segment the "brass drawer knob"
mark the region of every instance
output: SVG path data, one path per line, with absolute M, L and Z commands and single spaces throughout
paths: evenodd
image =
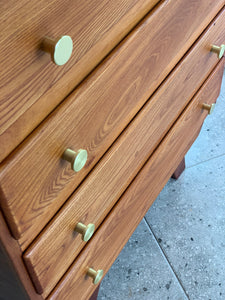
M 71 56 L 73 48 L 73 42 L 70 36 L 64 35 L 66 36 L 62 36 L 56 39 L 53 39 L 49 37 L 46 37 L 44 38 L 42 46 L 44 51 L 50 53 L 51 55 L 52 61 L 57 65 L 63 65 L 68 61 Z
M 225 52 L 225 45 L 223 44 L 220 46 L 212 45 L 211 52 L 213 52 L 217 54 L 219 59 L 221 59 Z
M 95 225 L 93 224 L 88 224 L 87 226 L 81 223 L 78 223 L 75 228 L 75 231 L 81 234 L 82 236 L 83 241 L 87 242 L 92 236 L 94 233 L 95 229 Z
M 89 267 L 87 274 L 87 275 L 93 279 L 93 282 L 95 285 L 99 283 L 103 276 L 103 270 L 101 270 L 95 271 L 94 269 L 90 268 Z
M 213 111 L 215 107 L 215 103 L 211 104 L 212 105 L 206 104 L 204 103 L 202 106 L 202 108 L 208 111 L 208 114 L 211 114 Z
M 71 167 L 75 172 L 79 172 L 84 166 L 86 164 L 87 158 L 87 151 L 82 149 L 81 149 L 76 152 L 70 149 L 66 149 L 63 155 L 63 159 L 66 160 L 71 163 Z

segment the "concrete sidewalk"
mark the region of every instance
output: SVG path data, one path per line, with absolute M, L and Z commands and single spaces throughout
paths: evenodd
M 207 117 L 198 138 L 186 156 L 186 169 L 178 180 L 170 179 L 138 227 L 102 282 L 98 299 L 123 300 L 129 299 L 136 300 L 181 300 L 185 299 L 196 300 L 225 300 L 225 294 L 225 73 L 222 88 L 213 114 Z

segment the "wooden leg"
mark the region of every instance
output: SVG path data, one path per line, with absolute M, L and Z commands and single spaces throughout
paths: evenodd
M 182 159 L 182 160 L 175 171 L 172 176 L 173 179 L 178 179 L 180 175 L 181 175 L 185 168 L 185 158 Z
M 99 290 L 100 286 L 100 283 L 99 285 L 96 289 L 92 295 L 89 300 L 97 300 Z

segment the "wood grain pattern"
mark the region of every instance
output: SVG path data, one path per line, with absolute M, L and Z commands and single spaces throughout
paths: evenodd
M 0 162 L 4 159 L 75 87 L 126 35 L 139 21 L 159 0 L 116 0 L 112 1 L 100 0 L 90 0 L 82 1 L 66 0 L 32 1 L 22 0 L 18 2 L 11 0 L 1 1 L 0 24 L 1 29 L 0 38 L 0 55 L 3 59 L 1 64 L 0 85 Z M 52 63 L 49 55 L 41 51 L 41 42 L 46 35 L 55 38 L 64 34 L 70 35 L 74 42 L 74 50 L 71 58 L 65 66 L 61 67 L 56 66 Z
M 28 299 L 37 300 L 43 300 L 42 296 L 38 295 L 35 291 L 22 259 L 22 254 L 19 246 L 17 241 L 11 236 L 4 219 L 1 210 L 0 212 L 0 268 L 0 292 L 0 298 L 6 300 L 18 299 L 24 300 Z M 1 277 L 4 276 L 4 278 Z
M 71 299 L 72 295 L 81 300 L 87 299 L 94 289 L 91 279 L 86 276 L 87 268 L 92 267 L 96 269 L 103 269 L 106 273 L 153 202 L 170 177 L 174 170 L 190 147 L 196 138 L 207 115 L 207 112 L 201 109 L 201 105 L 207 100 L 207 104 L 215 101 L 219 94 L 224 65 L 224 61 L 222 61 L 213 73 L 176 123 L 142 169 L 103 223 L 91 241 L 80 255 L 48 298 L 48 300 L 65 299 Z
M 23 251 L 55 213 L 67 198 L 96 163 L 125 126 L 132 118 L 186 50 L 206 24 L 217 6 L 214 2 L 201 0 L 190 5 L 190 0 L 165 2 L 138 27 L 112 54 L 54 113 L 23 143 L 20 148 L 1 165 L 0 182 L 1 205 L 14 236 L 19 239 Z M 199 66 L 197 82 L 201 81 L 217 61 L 217 57 L 209 52 L 209 44 L 222 42 L 221 36 L 224 31 L 224 13 L 222 13 L 215 26 L 211 26 L 199 48 Z M 74 150 L 81 148 L 88 149 L 88 163 L 82 171 L 76 174 L 70 170 L 70 165 L 60 159 L 64 151 L 68 146 Z M 188 68 L 187 73 L 191 76 L 193 68 Z M 175 44 L 171 41 L 176 37 L 177 41 Z M 213 35 L 209 34 L 212 29 Z M 185 11 L 185 18 L 182 17 Z
M 96 227 L 100 224 L 105 216 L 121 195 L 160 141 L 192 97 L 199 87 L 207 73 L 212 67 L 207 60 L 207 56 L 201 54 L 208 42 L 207 34 L 201 38 L 149 101 L 126 130 L 114 144 L 87 178 L 43 232 L 26 251 L 24 258 L 38 292 L 46 296 L 66 270 L 84 245 L 79 235 L 73 233 L 77 222 L 81 222 L 85 224 L 94 223 Z M 218 22 L 213 29 L 222 24 Z M 214 35 L 214 31 L 210 31 L 210 35 Z

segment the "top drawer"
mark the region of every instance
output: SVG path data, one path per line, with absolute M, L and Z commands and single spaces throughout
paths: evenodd
M 116 0 L 112 1 L 98 0 L 74 1 L 75 0 L 21 1 L 1 1 L 0 24 L 1 29 L 0 38 L 0 55 L 3 59 L 1 63 L 0 88 L 0 162 L 19 144 L 66 95 L 78 84 L 135 25 L 159 0 Z M 68 63 L 61 67 L 53 64 L 49 55 L 41 51 L 41 44 L 45 36 L 56 38 L 62 35 L 70 35 L 74 44 L 73 53 Z
M 204 25 L 208 24 L 208 20 L 212 13 L 212 8 L 204 0 L 195 2 L 191 8 L 189 0 L 165 1 L 143 21 L 133 32 L 98 68 L 53 114 L 25 141 L 15 153 L 5 160 L 1 167 L 0 178 L 1 205 L 10 227 L 15 237 L 19 239 L 22 249 L 25 249 L 32 240 L 52 217 L 85 176 L 91 169 L 123 129 L 131 120 L 148 98 L 171 70 L 201 32 Z M 219 59 L 215 54 L 210 53 L 211 43 L 219 44 L 223 42 L 224 18 L 223 12 L 214 26 L 212 24 L 197 47 L 194 64 L 190 66 L 191 73 L 187 77 L 195 76 L 196 85 L 201 83 Z M 60 159 L 66 148 L 77 150 L 81 148 L 88 149 L 88 161 L 84 169 L 78 173 L 74 173 L 66 162 Z M 193 74 L 193 67 L 201 65 L 205 68 L 197 68 Z M 188 11 L 184 18 L 180 16 L 182 11 Z M 176 36 L 176 43 L 172 42 Z

